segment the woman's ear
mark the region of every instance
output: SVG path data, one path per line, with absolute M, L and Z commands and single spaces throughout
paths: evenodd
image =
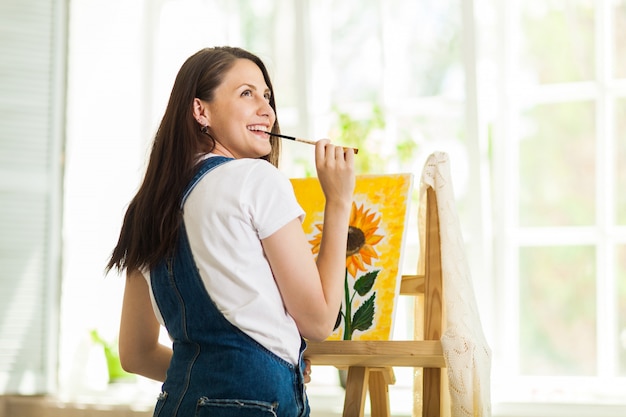
M 210 124 L 209 116 L 210 116 L 208 109 L 205 102 L 198 98 L 194 98 L 193 105 L 193 113 L 194 117 L 200 125 L 204 127 Z

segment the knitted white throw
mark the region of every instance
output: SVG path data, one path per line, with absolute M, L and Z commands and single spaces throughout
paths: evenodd
M 437 197 L 440 229 L 444 303 L 446 314 L 446 327 L 441 339 L 446 362 L 450 391 L 451 417 L 491 417 L 490 386 L 491 352 L 484 336 L 478 311 L 459 221 L 456 209 L 450 171 L 449 158 L 445 152 L 435 152 L 429 156 L 424 167 L 420 183 L 419 215 L 420 225 L 424 224 L 427 187 L 432 187 Z M 422 255 L 419 262 L 423 262 Z

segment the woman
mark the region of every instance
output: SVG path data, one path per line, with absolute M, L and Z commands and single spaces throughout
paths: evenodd
M 155 138 L 143 183 L 128 207 L 118 241 L 106 269 L 127 269 L 119 342 L 120 357 L 125 370 L 164 382 L 154 413 L 160 416 L 309 416 L 309 409 L 304 388 L 306 366 L 301 356 L 306 345 L 303 339 L 323 340 L 332 332 L 342 298 L 348 224 L 354 186 L 353 151 L 332 145 L 326 138 L 314 146 L 317 174 L 326 198 L 323 241 L 316 260 L 301 227 L 303 212 L 297 202 L 288 179 L 278 171 L 279 141 L 265 132 L 279 133 L 272 83 L 261 59 L 239 48 L 221 47 L 200 50 L 186 61 L 178 72 L 166 110 Z M 164 324 L 174 344 L 172 349 L 158 343 L 159 325 Z

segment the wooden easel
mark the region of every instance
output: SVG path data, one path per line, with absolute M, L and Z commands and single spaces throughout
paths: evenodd
M 416 296 L 416 307 L 423 319 L 424 340 L 396 341 L 338 341 L 310 342 L 304 356 L 314 365 L 331 365 L 341 369 L 348 369 L 343 417 L 363 417 L 367 392 L 369 387 L 371 411 L 371 417 L 390 417 L 390 408 L 388 386 L 396 382 L 392 367 L 416 367 L 423 368 L 422 392 L 422 416 L 427 417 L 442 417 L 448 415 L 444 411 L 442 393 L 442 368 L 446 368 L 440 339 L 444 328 L 442 272 L 439 221 L 435 191 L 430 186 L 427 190 L 425 237 L 425 271 L 423 275 L 402 275 L 400 295 Z M 418 296 L 423 294 L 423 303 L 417 302 Z

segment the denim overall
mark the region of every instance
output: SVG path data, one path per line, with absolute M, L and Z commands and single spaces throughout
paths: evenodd
M 174 254 L 151 271 L 151 285 L 155 299 L 173 343 L 173 355 L 162 390 L 155 407 L 154 416 L 165 417 L 190 417 L 194 416 L 227 417 L 309 417 L 309 406 L 304 388 L 303 375 L 304 364 L 302 354 L 306 346 L 304 340 L 301 344 L 299 366 L 294 366 L 268 350 L 227 320 L 217 308 L 206 291 L 193 258 L 185 228 L 182 223 L 179 233 L 179 241 Z M 184 194 L 181 209 L 190 192 L 205 174 L 215 167 L 232 159 L 218 156 L 205 160 Z

